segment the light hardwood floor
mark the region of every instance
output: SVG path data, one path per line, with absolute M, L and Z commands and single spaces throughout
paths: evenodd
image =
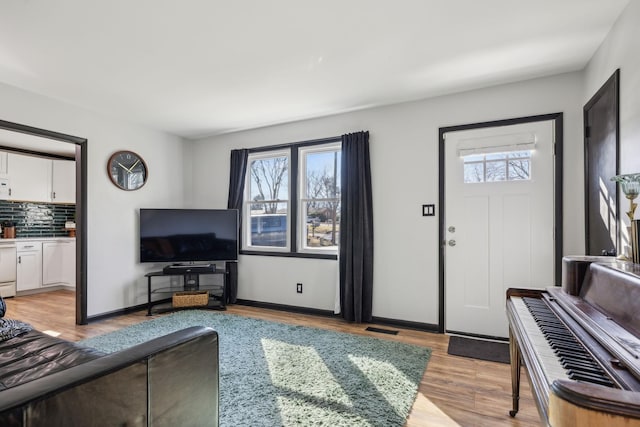
M 432 348 L 432 355 L 419 387 L 418 394 L 405 427 L 450 426 L 542 426 L 532 398 L 527 379 L 523 371 L 520 405 L 520 411 L 515 418 L 510 418 L 508 412 L 511 408 L 510 365 L 483 361 L 447 355 L 449 337 L 444 335 L 398 328 L 399 332 L 396 336 L 364 331 L 368 325 L 353 324 L 334 318 L 297 314 L 237 305 L 228 306 L 227 313 L 293 324 L 323 328 L 344 332 L 393 340 Z M 8 317 L 25 321 L 42 331 L 48 330 L 59 332 L 61 338 L 74 341 L 102 334 L 150 319 L 141 311 L 80 326 L 75 325 L 75 293 L 70 291 L 55 291 L 46 293 L 7 299 Z

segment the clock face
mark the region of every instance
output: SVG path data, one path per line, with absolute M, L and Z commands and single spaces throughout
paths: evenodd
M 147 177 L 147 167 L 143 159 L 135 153 L 130 151 L 118 151 L 111 156 L 107 165 L 110 178 L 115 185 L 124 190 L 136 190 L 140 188 L 145 184 Z

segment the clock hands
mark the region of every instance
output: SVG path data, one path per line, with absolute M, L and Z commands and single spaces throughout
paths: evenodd
M 131 174 L 133 169 L 140 161 L 138 158 L 135 163 L 131 166 L 130 167 L 129 173 L 130 172 Z
M 116 161 L 119 166 L 126 170 L 129 174 L 133 173 L 132 169 L 140 162 L 139 158 L 134 164 L 130 166 L 130 168 L 125 167 L 124 165 L 117 161 Z
M 124 169 L 129 173 L 131 173 L 131 170 L 127 168 L 122 164 L 120 162 L 116 161 L 117 164 Z

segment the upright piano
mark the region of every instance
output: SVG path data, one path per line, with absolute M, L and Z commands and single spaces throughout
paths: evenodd
M 611 257 L 564 257 L 562 286 L 539 290 L 510 288 L 507 292 L 506 306 L 509 323 L 513 405 L 510 415 L 514 418 L 518 412 L 521 364 L 525 364 L 534 399 L 543 422 L 553 427 L 628 426 L 640 426 L 640 265 L 616 260 Z

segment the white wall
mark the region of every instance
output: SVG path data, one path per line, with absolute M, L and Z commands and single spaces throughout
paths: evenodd
M 631 1 L 585 69 L 585 82 L 583 94 L 583 105 L 587 102 L 616 70 L 620 68 L 620 173 L 640 173 L 640 2 Z M 627 201 L 623 198 L 622 203 L 623 212 L 628 209 Z
M 87 138 L 89 171 L 88 188 L 88 312 L 90 316 L 143 303 L 146 299 L 146 282 L 142 276 L 152 267 L 138 264 L 137 245 L 137 209 L 141 207 L 226 207 L 229 169 L 229 151 L 234 148 L 246 148 L 334 136 L 359 130 L 370 130 L 374 196 L 375 247 L 374 316 L 435 324 L 438 318 L 438 217 L 421 217 L 421 205 L 438 201 L 438 127 L 556 112 L 564 112 L 565 161 L 564 166 L 565 191 L 564 254 L 582 253 L 584 235 L 582 181 L 582 105 L 618 66 L 622 68 L 621 108 L 623 172 L 640 171 L 639 157 L 630 155 L 640 136 L 638 62 L 638 29 L 634 27 L 640 13 L 640 4 L 630 5 L 587 69 L 585 82 L 582 73 L 571 73 L 432 99 L 225 135 L 183 145 L 183 139 L 110 118 L 38 95 L 0 84 L 0 118 L 6 120 Z M 336 261 L 249 256 L 241 256 L 239 298 L 329 310 L 333 308 L 337 268 Z M 149 167 L 149 181 L 140 191 L 122 192 L 111 184 L 106 174 L 106 162 L 110 154 L 119 149 L 131 149 L 144 157 Z M 299 282 L 304 283 L 304 294 L 296 294 L 294 285 Z
M 138 263 L 138 207 L 179 207 L 183 205 L 184 172 L 183 167 L 183 139 L 113 119 L 48 98 L 5 85 L 0 84 L 0 118 L 4 120 L 42 128 L 88 139 L 88 266 L 88 316 L 95 315 L 132 306 L 146 302 L 146 282 L 143 275 L 151 266 Z M 128 192 L 117 189 L 108 178 L 106 164 L 109 157 L 113 152 L 122 149 L 135 151 L 145 159 L 149 170 L 148 183 L 140 190 Z
M 438 217 L 421 217 L 421 205 L 438 202 L 438 127 L 558 112 L 564 112 L 565 182 L 565 196 L 564 249 L 565 254 L 581 253 L 584 243 L 584 215 L 574 213 L 583 209 L 582 182 L 582 73 L 570 73 L 553 77 L 506 85 L 427 100 L 368 110 L 219 136 L 194 142 L 191 150 L 193 173 L 193 186 L 188 198 L 194 207 L 225 207 L 227 202 L 230 149 L 248 148 L 329 137 L 360 130 L 370 130 L 374 216 L 375 249 L 373 314 L 378 317 L 434 324 L 438 322 Z M 337 272 L 336 261 L 250 256 L 240 256 L 238 298 L 332 310 Z M 296 294 L 294 285 L 298 282 L 304 283 L 304 294 Z

